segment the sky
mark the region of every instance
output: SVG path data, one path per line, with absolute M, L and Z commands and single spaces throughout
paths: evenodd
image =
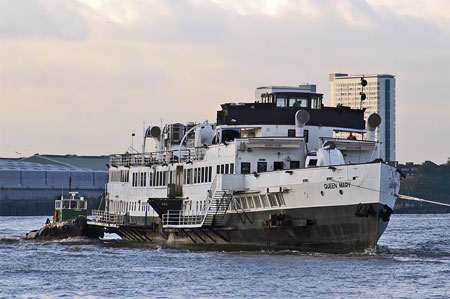
M 0 0 L 0 157 L 23 157 L 35 154 L 63 154 L 96 155 L 124 152 L 134 141 L 135 148 L 142 143 L 143 125 L 208 120 L 213 123 L 221 103 L 253 101 L 255 87 L 267 85 L 297 85 L 305 83 L 316 84 L 318 92 L 323 93 L 325 104 L 329 101 L 328 74 L 338 72 L 353 74 L 392 74 L 396 76 L 396 129 L 397 160 L 402 163 L 409 161 L 420 163 L 426 160 L 444 164 L 450 155 L 450 1 L 446 0 L 278 0 L 189 0 L 134 0 L 47 0 Z

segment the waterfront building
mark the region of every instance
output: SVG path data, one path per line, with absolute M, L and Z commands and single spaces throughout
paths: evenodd
M 48 155 L 35 155 L 29 158 L 15 159 L 0 158 L 0 215 L 48 215 L 52 214 L 54 207 L 54 200 L 64 194 L 66 197 L 70 187 L 71 191 L 79 192 L 80 195 L 90 200 L 89 203 L 97 208 L 102 194 L 105 190 L 105 186 L 107 182 L 107 171 L 96 169 L 101 167 L 106 168 L 107 159 L 101 163 L 104 157 L 87 157 L 71 155 L 62 156 L 52 155 L 50 159 Z M 74 166 L 74 164 L 81 165 L 85 165 L 85 167 Z M 31 160 L 35 162 L 26 161 Z
M 395 122 L 396 118 L 395 113 L 396 102 L 395 91 L 395 76 L 388 74 L 364 75 L 351 75 L 340 73 L 333 73 L 329 75 L 329 83 L 330 105 L 333 106 L 339 105 L 348 106 L 355 109 L 365 108 L 365 120 L 373 113 L 380 114 L 382 121 L 380 126 L 376 132 L 376 140 L 381 141 L 380 156 L 385 161 L 396 161 L 395 126 Z M 367 86 L 361 86 L 362 78 L 367 82 Z M 363 92 L 365 95 L 365 99 L 361 101 Z
M 399 164 L 398 167 L 401 172 L 407 177 L 415 177 L 417 174 L 417 170 L 420 165 L 421 164 L 415 164 L 412 162 L 407 162 L 404 164 Z

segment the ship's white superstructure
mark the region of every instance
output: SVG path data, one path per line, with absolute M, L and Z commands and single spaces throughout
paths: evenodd
M 347 107 L 328 108 L 321 105 L 322 95 L 304 88 L 277 88 L 268 93 L 260 92 L 261 100 L 254 103 L 236 104 L 224 104 L 218 114 L 216 123 L 203 122 L 149 127 L 143 138 L 153 138 L 159 151 L 111 155 L 106 209 L 95 213 L 96 220 L 126 239 L 165 243 L 169 245 L 192 244 L 219 244 L 273 245 L 317 248 L 360 248 L 374 246 L 387 225 L 399 186 L 399 174 L 396 169 L 379 160 L 378 144 L 373 139 L 373 132 L 382 120 L 375 113 L 365 125 L 362 110 L 353 110 Z M 358 138 L 354 139 L 339 139 L 343 132 Z

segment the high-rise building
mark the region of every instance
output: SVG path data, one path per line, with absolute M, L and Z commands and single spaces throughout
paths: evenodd
M 365 108 L 365 120 L 371 114 L 375 112 L 381 116 L 382 121 L 376 132 L 376 139 L 381 142 L 381 158 L 386 161 L 395 161 L 396 157 L 395 152 L 396 148 L 395 141 L 395 76 L 387 74 L 367 75 L 351 75 L 339 73 L 329 74 L 330 102 L 331 107 L 339 104 L 357 109 Z M 367 82 L 366 86 L 361 85 L 363 79 Z M 362 100 L 361 93 L 365 94 L 366 98 Z

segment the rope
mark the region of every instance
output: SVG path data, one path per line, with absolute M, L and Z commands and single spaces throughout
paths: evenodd
M 450 208 L 450 204 L 443 203 L 439 202 L 431 201 L 418 198 L 404 195 L 400 194 L 395 194 L 396 197 L 402 199 L 414 201 L 424 202 L 434 204 L 445 206 L 449 206 Z

